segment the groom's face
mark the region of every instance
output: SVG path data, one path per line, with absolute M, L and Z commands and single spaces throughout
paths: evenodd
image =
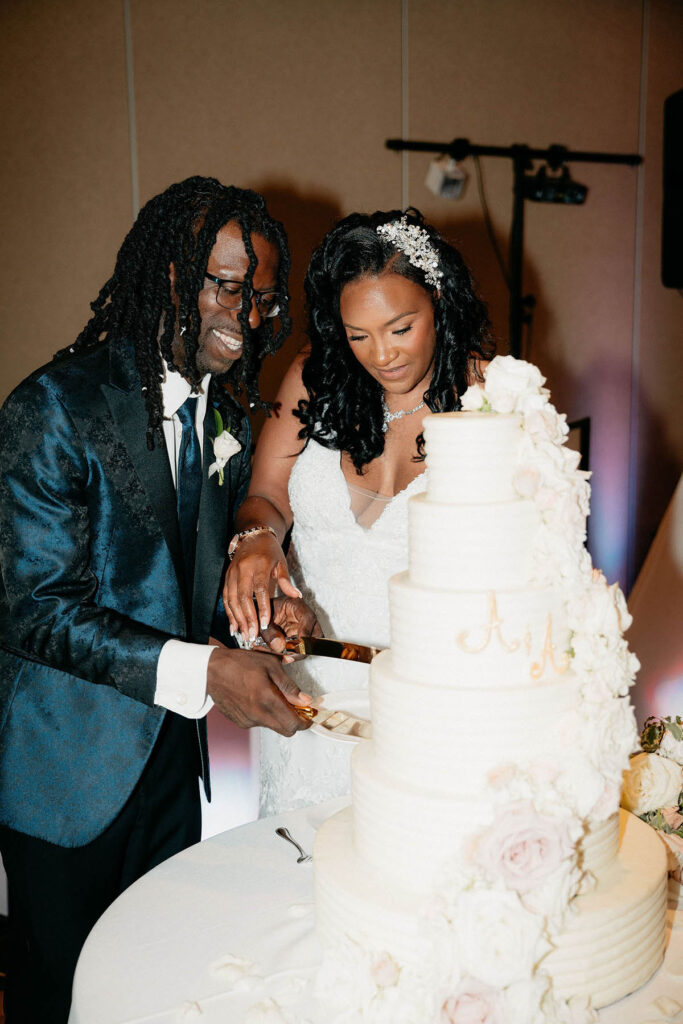
M 203 374 L 225 374 L 243 353 L 242 327 L 238 318 L 242 308 L 228 309 L 218 302 L 219 285 L 207 277 L 197 299 L 201 319 L 196 358 L 197 369 Z M 215 243 L 207 262 L 206 273 L 239 285 L 245 281 L 249 266 L 249 258 L 244 245 L 240 223 L 233 220 L 224 225 L 217 234 Z M 279 254 L 276 246 L 258 234 L 251 234 L 251 242 L 257 261 L 251 285 L 255 292 L 268 292 L 277 288 L 279 263 Z M 249 327 L 256 331 L 261 325 L 261 315 L 253 295 L 249 313 Z M 173 354 L 182 352 L 182 339 L 177 327 Z M 182 359 L 176 358 L 176 365 L 182 365 Z

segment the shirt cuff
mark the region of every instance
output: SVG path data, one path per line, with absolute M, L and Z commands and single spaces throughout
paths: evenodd
M 213 706 L 213 699 L 206 694 L 208 662 L 214 648 L 210 645 L 196 644 L 175 639 L 166 641 L 161 650 L 157 664 L 157 682 L 154 700 L 156 704 L 189 719 L 203 718 Z

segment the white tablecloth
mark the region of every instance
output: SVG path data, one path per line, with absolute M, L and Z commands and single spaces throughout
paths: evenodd
M 315 937 L 311 863 L 297 864 L 295 848 L 274 833 L 283 823 L 310 853 L 316 828 L 346 801 L 339 801 L 256 822 L 208 839 L 162 864 L 128 889 L 100 919 L 86 942 L 76 970 L 70 1024 L 240 1024 L 253 1006 L 272 998 L 281 1010 L 285 1021 L 330 1024 L 329 1015 L 322 1012 L 311 995 L 311 981 L 320 953 Z M 665 964 L 642 990 L 601 1012 L 601 1024 L 647 1024 L 682 1019 L 657 1000 L 666 997 L 683 1007 L 683 923 L 673 922 Z M 254 975 L 244 978 L 244 965 L 231 963 L 233 957 L 252 963 Z

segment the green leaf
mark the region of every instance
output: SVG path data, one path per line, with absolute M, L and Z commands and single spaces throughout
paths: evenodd
M 683 739 L 683 731 L 679 725 L 671 721 L 665 721 L 665 727 L 673 736 L 676 741 L 679 742 Z
M 219 410 L 214 407 L 214 417 L 216 429 L 216 436 L 218 436 L 224 431 L 223 421 Z

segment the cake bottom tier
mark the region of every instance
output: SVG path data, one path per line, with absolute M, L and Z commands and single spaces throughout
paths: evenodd
M 663 959 L 666 933 L 667 869 L 664 846 L 654 832 L 639 819 L 621 811 L 619 852 L 611 868 L 603 873 L 595 889 L 577 898 L 567 929 L 541 966 L 553 979 L 557 994 L 566 998 L 575 995 L 590 996 L 595 1007 L 607 1005 L 634 991 L 652 975 Z M 325 822 L 317 834 L 314 852 L 316 923 L 325 951 L 333 956 L 335 949 L 345 950 L 351 944 L 371 957 L 387 954 L 398 964 L 419 975 L 422 965 L 433 962 L 434 952 L 424 928 L 424 897 L 388 883 L 380 872 L 361 863 L 353 847 L 351 808 L 346 809 Z

